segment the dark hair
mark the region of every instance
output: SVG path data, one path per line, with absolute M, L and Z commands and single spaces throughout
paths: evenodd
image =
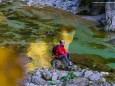
M 63 43 L 62 42 L 63 39 L 59 41 L 59 43 Z

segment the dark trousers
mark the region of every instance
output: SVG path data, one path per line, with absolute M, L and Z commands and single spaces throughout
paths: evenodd
M 69 52 L 67 56 L 63 55 L 58 55 L 58 59 L 57 57 L 58 60 L 62 60 L 64 57 L 69 65 L 70 63 L 70 56 Z

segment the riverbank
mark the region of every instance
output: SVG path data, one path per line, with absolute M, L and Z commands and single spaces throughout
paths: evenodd
M 79 85 L 84 86 L 103 86 L 101 85 L 106 86 L 114 86 L 115 84 L 115 82 L 113 81 L 109 81 L 105 78 L 104 77 L 104 76 L 108 76 L 110 74 L 107 72 L 103 72 L 93 71 L 87 68 L 85 69 L 73 64 L 72 69 L 71 71 L 67 71 L 66 68 L 62 70 L 59 69 L 60 68 L 62 67 L 60 66 L 59 65 L 65 65 L 63 64 L 58 64 L 58 65 L 58 69 L 53 69 L 54 68 L 49 69 L 45 69 L 41 68 L 36 69 L 33 71 L 29 72 L 29 71 L 27 72 L 25 77 L 24 82 L 26 86 L 75 86 Z M 60 63 L 59 60 L 58 62 Z

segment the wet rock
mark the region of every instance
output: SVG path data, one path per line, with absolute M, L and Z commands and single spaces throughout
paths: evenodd
M 37 85 L 45 85 L 46 83 L 46 81 L 41 78 L 37 76 L 32 76 L 32 83 L 36 84 Z

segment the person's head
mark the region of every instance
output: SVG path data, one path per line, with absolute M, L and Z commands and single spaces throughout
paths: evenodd
M 64 45 L 65 43 L 65 41 L 63 40 L 58 41 L 60 42 L 60 44 Z

